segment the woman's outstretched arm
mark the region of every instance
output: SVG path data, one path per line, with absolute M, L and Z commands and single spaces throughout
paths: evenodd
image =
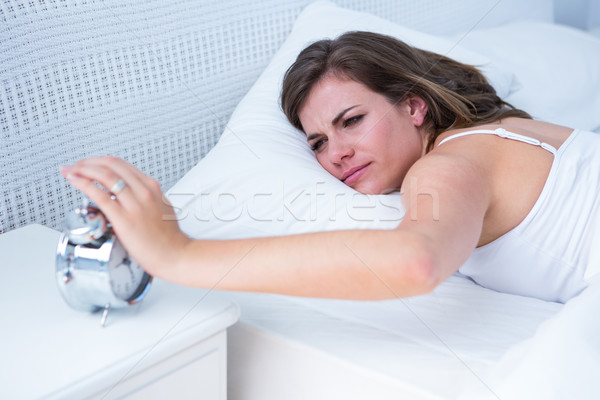
M 453 243 L 460 242 L 450 220 L 461 221 L 460 215 L 447 212 L 453 205 L 445 205 L 440 209 L 442 220 L 426 213 L 430 201 L 427 195 L 414 195 L 413 191 L 437 191 L 440 202 L 446 197 L 447 183 L 424 182 L 406 188 L 407 217 L 396 230 L 356 230 L 325 232 L 265 238 L 226 240 L 192 240 L 182 233 L 173 217 L 173 210 L 161 192 L 159 184 L 122 160 L 110 157 L 83 160 L 62 170 L 67 179 L 100 207 L 110 220 L 116 233 L 130 254 L 149 273 L 159 278 L 183 285 L 228 290 L 266 292 L 302 296 L 362 299 L 379 299 L 412 296 L 429 292 L 461 265 L 456 260 L 465 259 L 475 245 L 478 235 L 464 225 L 474 225 L 477 232 L 477 217 L 471 222 L 462 221 L 461 231 L 470 232 L 468 245 L 453 249 Z M 109 188 L 122 178 L 127 184 L 114 201 L 93 182 L 95 181 Z M 415 175 L 406 177 L 416 183 L 420 178 Z

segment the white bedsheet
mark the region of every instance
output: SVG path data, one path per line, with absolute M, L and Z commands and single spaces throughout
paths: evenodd
M 480 287 L 464 277 L 454 275 L 431 294 L 417 297 L 374 302 L 300 298 L 262 294 L 226 293 L 240 304 L 242 317 L 236 334 L 235 327 L 231 336 L 229 366 L 231 399 L 331 398 L 332 393 L 343 394 L 345 399 L 364 398 L 358 387 L 370 387 L 378 392 L 376 398 L 397 398 L 401 395 L 411 398 L 459 398 L 463 392 L 495 395 L 491 375 L 494 368 L 510 348 L 535 336 L 539 325 L 561 314 L 564 305 L 529 298 L 499 293 Z M 311 374 L 330 374 L 331 379 L 315 380 Z M 303 374 L 302 380 L 294 381 L 290 374 Z M 345 379 L 336 379 L 339 370 L 344 370 Z M 277 384 L 274 373 L 287 383 Z M 302 352 L 312 354 L 303 358 Z

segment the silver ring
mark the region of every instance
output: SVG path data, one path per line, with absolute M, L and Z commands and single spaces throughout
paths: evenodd
M 110 192 L 116 195 L 122 191 L 125 188 L 126 184 L 124 180 L 120 179 L 110 188 Z

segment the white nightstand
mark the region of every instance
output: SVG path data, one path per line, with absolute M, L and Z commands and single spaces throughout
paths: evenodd
M 145 300 L 134 308 L 110 311 L 105 328 L 100 325 L 101 315 L 74 311 L 63 300 L 58 291 L 54 276 L 55 254 L 59 233 L 39 225 L 32 225 L 0 235 L 0 303 L 2 310 L 0 334 L 0 398 L 20 399 L 55 398 L 59 399 L 167 398 L 226 399 L 226 329 L 240 317 L 237 305 L 219 293 L 173 285 L 163 281 L 155 280 Z

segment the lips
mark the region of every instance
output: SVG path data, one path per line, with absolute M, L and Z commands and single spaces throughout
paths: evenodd
M 358 179 L 365 172 L 370 163 L 367 163 L 362 165 L 354 167 L 349 169 L 344 172 L 341 178 L 341 181 L 348 185 L 349 185 Z

